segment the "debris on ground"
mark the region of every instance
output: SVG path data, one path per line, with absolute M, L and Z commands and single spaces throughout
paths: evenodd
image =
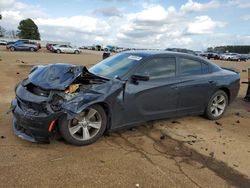
M 2 135 L 1 138 L 1 139 L 5 139 L 6 137 Z
M 187 137 L 191 137 L 196 138 L 198 137 L 195 135 L 187 135 Z
M 238 167 L 238 165 L 234 164 L 233 165 L 233 166 Z
M 136 187 L 140 187 L 140 185 L 139 184 L 135 184 Z
M 236 123 L 240 123 L 239 119 L 238 121 L 237 119 Z
M 240 113 L 238 112 L 234 114 L 237 116 L 240 116 Z
M 20 74 L 18 71 L 16 74 Z
M 27 63 L 21 60 L 16 60 L 16 63 L 20 63 L 25 64 Z
M 214 155 L 214 152 L 210 152 L 209 154 L 213 159 Z
M 223 125 L 217 121 L 216 120 L 215 124 L 221 126 Z
M 247 72 L 247 70 L 245 69 L 243 69 L 242 72 Z
M 165 135 L 161 135 L 160 138 L 161 140 L 165 139 Z
M 225 155 L 227 153 L 223 152 L 221 152 Z

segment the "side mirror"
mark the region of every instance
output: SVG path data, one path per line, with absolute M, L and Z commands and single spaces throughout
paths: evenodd
M 149 80 L 149 76 L 135 74 L 131 76 L 131 77 L 134 82 L 139 81 L 148 81 Z

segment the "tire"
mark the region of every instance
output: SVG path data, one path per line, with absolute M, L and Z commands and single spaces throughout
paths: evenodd
M 73 53 L 78 54 L 79 54 L 79 51 L 77 50 Z
M 10 51 L 15 51 L 15 47 L 11 46 L 13 47 L 10 47 Z
M 61 50 L 57 49 L 56 52 L 56 53 L 60 54 L 58 53 L 61 53 Z
M 59 121 L 59 129 L 62 136 L 67 142 L 73 145 L 79 146 L 88 145 L 93 143 L 99 139 L 102 136 L 106 129 L 107 123 L 107 117 L 106 113 L 103 108 L 99 105 L 92 105 L 86 109 L 81 113 L 80 113 L 78 119 L 77 117 L 73 119 L 69 120 L 66 119 L 66 116 L 62 117 Z
M 208 119 L 212 120 L 216 120 L 221 118 L 224 114 L 227 108 L 228 104 L 228 98 L 227 94 L 223 91 L 221 90 L 219 90 L 213 94 L 209 101 L 205 111 L 205 115 Z
M 30 48 L 30 51 L 33 52 L 35 51 L 35 48 Z

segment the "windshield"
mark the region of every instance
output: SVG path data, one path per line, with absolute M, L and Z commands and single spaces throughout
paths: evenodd
M 122 54 L 118 54 L 104 60 L 90 68 L 89 71 L 97 75 L 102 76 L 108 78 L 112 78 L 116 76 L 121 77 L 124 75 L 136 65 L 138 64 L 138 63 L 142 58 L 141 56 L 133 55 L 124 53 Z

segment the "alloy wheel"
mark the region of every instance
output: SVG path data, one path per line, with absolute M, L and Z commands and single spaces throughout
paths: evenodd
M 217 95 L 213 98 L 212 103 L 210 109 L 211 114 L 215 117 L 217 117 L 221 115 L 224 111 L 226 107 L 226 100 L 225 96 L 221 95 Z
M 88 140 L 94 137 L 99 131 L 101 129 L 102 121 L 100 113 L 96 110 L 92 108 L 91 108 L 84 111 L 75 118 L 70 121 L 69 122 L 68 126 L 70 135 L 77 140 L 81 141 Z

